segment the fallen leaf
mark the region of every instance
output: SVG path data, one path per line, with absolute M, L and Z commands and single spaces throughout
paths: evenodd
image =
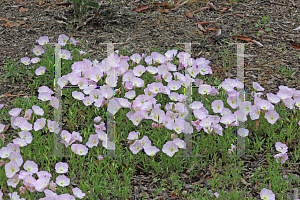
M 259 122 L 260 121 L 256 120 L 255 125 L 256 129 L 260 128 Z
M 2 24 L 2 25 L 7 27 L 7 26 L 11 27 L 18 26 L 16 27 L 20 26 L 20 24 L 7 20 L 7 21 Z
M 3 94 L 7 96 L 13 96 L 11 94 L 7 93 Z
M 194 23 L 194 25 L 201 24 L 201 25 L 204 24 L 211 24 L 211 22 L 196 22 L 198 23 Z
M 186 13 L 185 13 L 188 18 L 192 18 L 193 16 L 193 14 L 189 12 L 188 12 Z
M 6 131 L 8 129 L 10 125 L 6 125 L 8 126 L 5 126 L 4 130 Z
M 0 18 L 0 21 L 8 21 L 8 19 L 6 18 Z
M 166 9 L 158 9 L 158 11 L 164 13 L 168 13 L 170 11 Z
M 20 8 L 19 11 L 21 12 L 25 12 L 29 10 L 28 8 Z
M 150 6 L 157 6 L 155 7 L 160 6 L 164 6 L 164 3 L 151 3 Z
M 221 35 L 221 29 L 218 29 L 218 31 L 216 35 L 216 36 Z
M 176 196 L 174 192 L 172 190 L 171 192 L 171 198 L 176 198 Z
M 300 49 L 300 46 L 295 44 L 291 44 L 291 46 L 297 49 Z
M 229 8 L 225 8 L 220 11 L 223 12 Z
M 219 30 L 217 28 L 213 27 L 209 27 L 208 30 Z
M 180 1 L 176 1 L 178 2 L 173 5 L 178 6 L 182 1 L 183 0 L 178 0 Z
M 99 15 L 100 14 L 96 14 L 95 13 L 94 18 L 97 18 Z
M 142 5 L 138 7 L 133 9 L 132 11 L 141 12 L 142 12 L 149 8 L 149 5 Z
M 242 18 L 245 17 L 243 15 L 239 14 L 236 15 Z
M 251 40 L 251 39 L 245 36 L 232 36 L 232 39 L 236 39 L 243 40 L 250 42 Z
M 264 47 L 263 46 L 260 42 L 253 40 L 250 41 L 256 44 L 260 47 Z

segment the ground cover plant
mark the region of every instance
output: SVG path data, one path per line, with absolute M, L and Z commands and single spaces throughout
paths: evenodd
M 153 52 L 149 55 L 135 53 L 129 56 L 120 51 L 116 51 L 103 61 L 92 60 L 81 48 L 81 41 L 63 34 L 57 40 L 63 47 L 59 55 L 62 59 L 62 76 L 57 82 L 62 91 L 62 111 L 66 124 L 60 135 L 64 147 L 62 153 L 71 157 L 46 157 L 52 153 L 55 143 L 52 136 L 59 133 L 58 124 L 54 120 L 55 109 L 59 109 L 57 100 L 54 96 L 53 78 L 54 70 L 54 51 L 47 36 L 40 37 L 32 58 L 26 57 L 20 59 L 20 65 L 35 78 L 32 84 L 32 98 L 18 99 L 14 104 L 15 109 L 7 110 L 2 104 L 0 130 L 1 134 L 0 153 L 1 160 L 0 177 L 6 177 L 0 180 L 1 189 L 0 198 L 23 199 L 107 199 L 112 198 L 127 199 L 133 194 L 129 183 L 136 170 L 141 170 L 148 174 L 163 174 L 163 178 L 157 178 L 157 191 L 152 194 L 154 199 L 161 190 L 168 188 L 168 195 L 173 198 L 184 195 L 186 199 L 247 199 L 247 184 L 257 184 L 257 193 L 260 199 L 285 199 L 292 182 L 299 184 L 299 178 L 292 181 L 282 181 L 278 171 L 289 167 L 291 163 L 296 164 L 299 158 L 299 149 L 288 145 L 293 141 L 297 141 L 300 123 L 300 91 L 281 85 L 277 94 L 266 93 L 267 100 L 262 98 L 263 88 L 254 81 L 252 94 L 246 94 L 244 103 L 238 102 L 236 88 L 242 88 L 243 84 L 233 79 L 220 80 L 214 77 L 209 66 L 209 61 L 204 58 L 193 59 L 187 54 L 173 49 L 166 52 Z M 236 132 L 245 139 L 245 154 L 250 156 L 266 151 L 268 166 L 261 165 L 261 171 L 255 171 L 243 186 L 238 180 L 244 179 L 241 174 L 243 166 L 238 157 L 229 157 L 236 153 Z M 200 189 L 196 185 L 194 193 L 182 193 L 183 183 L 180 179 L 180 173 L 187 172 L 194 175 L 207 165 L 211 165 L 211 177 L 206 179 L 210 185 L 210 190 Z M 189 111 L 185 106 L 185 88 L 192 83 L 193 85 L 191 110 L 193 123 L 189 124 L 184 120 Z M 106 119 L 107 111 L 115 115 L 115 142 L 108 141 L 106 132 L 107 123 Z M 192 155 L 201 155 L 201 157 L 183 157 L 186 147 L 184 139 L 185 134 L 192 136 L 193 148 Z M 106 157 L 107 149 L 115 150 L 115 154 L 124 156 L 116 159 Z M 15 129 L 15 135 L 5 135 L 9 125 Z M 245 122 L 245 129 L 237 129 L 239 122 Z M 79 87 L 63 88 L 68 83 Z M 224 187 L 224 182 L 229 182 L 230 190 Z M 288 117 L 284 117 L 288 109 L 292 114 Z M 185 74 L 186 66 L 191 66 L 188 70 L 189 74 Z M 226 168 L 221 172 L 216 171 L 221 167 Z

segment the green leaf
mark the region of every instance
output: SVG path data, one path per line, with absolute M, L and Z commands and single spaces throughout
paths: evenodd
M 86 5 L 92 7 L 99 8 L 99 4 L 94 2 L 89 2 L 87 3 L 86 4 Z
M 73 4 L 73 0 L 69 0 L 69 2 Z

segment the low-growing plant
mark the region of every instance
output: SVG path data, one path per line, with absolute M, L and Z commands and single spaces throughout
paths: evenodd
M 245 198 L 245 190 L 227 192 L 220 190 L 224 185 L 214 168 L 221 166 L 223 162 L 227 163 L 227 172 L 223 175 L 237 190 L 242 170 L 242 163 L 236 164 L 238 159 L 229 155 L 236 155 L 236 133 L 245 139 L 245 154 L 263 153 L 265 147 L 268 152 L 275 148 L 279 153 L 275 155 L 267 155 L 269 177 L 258 186 L 261 199 L 275 199 L 275 195 L 282 198 L 288 187 L 288 183 L 281 184 L 278 171 L 288 159 L 288 147 L 286 141 L 294 141 L 300 124 L 300 91 L 280 85 L 278 94 L 266 93 L 267 100 L 261 98 L 263 88 L 255 81 L 251 95 L 247 94 L 243 103 L 237 98 L 238 92 L 234 89 L 243 89 L 243 84 L 234 79 L 219 80 L 205 75 L 213 74 L 206 58 L 193 59 L 189 54 L 173 49 L 166 52 L 153 52 L 149 55 L 135 53 L 130 56 L 123 55 L 117 50 L 102 61 L 90 60 L 88 55 L 80 49 L 79 40 L 62 34 L 57 41 L 64 47 L 58 54 L 62 61 L 62 77 L 58 79 L 56 87 L 60 87 L 62 91 L 62 103 L 55 97 L 53 90 L 54 58 L 54 51 L 46 35 L 38 39 L 39 45 L 32 50 L 37 57 L 31 59 L 27 57 L 21 58 L 21 62 L 30 74 L 36 77 L 31 86 L 35 95 L 25 100 L 19 99 L 14 102 L 13 109 L 8 110 L 0 105 L 2 121 L 0 125 L 1 140 L 0 149 L 1 165 L 0 169 L 1 185 L 0 197 L 21 199 L 44 199 L 54 195 L 63 199 L 85 198 L 89 199 L 114 197 L 122 199 L 129 198 L 132 193 L 130 186 L 130 178 L 134 175 L 135 169 L 142 170 L 146 173 L 154 172 L 161 173 L 165 176 L 156 180 L 158 191 L 168 188 L 178 192 L 182 189 L 178 174 L 188 170 L 195 174 L 212 161 L 211 177 L 207 179 L 213 189 L 193 193 L 190 197 L 206 199 L 219 196 L 229 199 Z M 57 144 L 52 137 L 58 134 L 64 147 L 61 153 L 67 158 L 48 156 Z M 114 142 L 108 139 L 107 126 L 110 122 L 107 118 L 108 112 L 114 116 L 115 134 Z M 52 114 L 60 108 L 67 125 L 61 131 Z M 191 155 L 202 155 L 183 158 L 187 145 L 183 137 L 192 135 L 193 150 Z M 185 91 L 188 86 L 192 86 L 192 103 L 187 106 Z M 116 155 L 121 155 L 116 159 L 107 156 L 107 150 L 114 150 Z M 10 125 L 17 134 L 4 135 Z M 290 118 L 285 117 L 288 108 L 293 114 Z M 191 124 L 184 120 L 188 115 L 192 118 Z M 240 122 L 245 122 L 244 128 L 236 128 Z M 275 184 L 271 187 L 275 193 L 268 189 L 270 181 Z M 75 88 L 66 88 L 69 82 Z M 13 189 L 18 187 L 19 194 Z M 299 157 L 299 151 L 293 155 Z M 284 126 L 286 132 L 281 131 Z

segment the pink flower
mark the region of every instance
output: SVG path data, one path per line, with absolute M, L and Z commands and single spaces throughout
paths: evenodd
M 12 178 L 20 169 L 16 161 L 11 161 L 6 164 L 5 165 L 5 169 L 6 175 L 8 178 Z
M 94 121 L 98 123 L 99 122 L 100 122 L 102 118 L 99 116 L 95 118 L 94 117 Z
M 35 63 L 34 64 L 39 62 L 40 60 L 40 58 L 36 57 L 31 59 L 31 63 Z
M 58 109 L 59 107 L 59 102 L 57 98 L 55 97 L 51 97 L 50 102 L 50 104 L 53 108 Z
M 24 163 L 23 168 L 29 172 L 34 173 L 38 172 L 38 165 L 33 161 L 28 161 L 28 160 Z
M 51 100 L 51 94 L 47 92 L 41 92 L 40 94 L 39 92 L 38 99 L 39 99 L 43 101 L 46 101 Z
M 78 42 L 79 44 L 79 39 L 77 37 L 76 40 L 72 37 L 70 38 L 71 44 L 72 44 L 76 46 L 77 46 Z
M 157 147 L 153 146 L 146 146 L 144 149 L 145 153 L 149 156 L 153 156 L 159 151 L 160 151 Z
M 4 130 L 5 126 L 4 124 L 0 124 L 0 132 L 1 134 Z
M 275 195 L 272 191 L 265 188 L 263 188 L 260 193 L 260 195 L 261 199 L 266 200 L 275 200 Z
M 20 194 L 20 195 L 24 194 L 26 190 L 26 187 L 22 186 L 19 188 Z M 0 198 L 1 200 L 1 196 Z
M 12 187 L 15 188 L 16 188 L 17 184 L 18 186 L 19 181 L 20 181 L 18 173 L 17 175 L 16 173 L 13 177 L 8 179 L 7 181 L 7 185 Z
M 74 196 L 80 199 L 84 198 L 85 194 L 86 193 L 82 193 L 82 191 L 77 187 L 72 189 Z
M 70 52 L 68 50 L 62 49 L 61 50 L 58 55 L 59 55 L 60 58 L 67 60 L 72 60 L 73 57 L 72 57 Z
M 130 132 L 127 138 L 129 140 L 137 140 L 139 135 L 140 135 L 140 132 L 136 131 L 131 131 L 133 132 Z
M 63 162 L 58 162 L 57 164 L 56 162 L 55 169 L 57 173 L 66 173 L 68 170 L 68 164 Z
M 10 110 L 9 113 L 11 116 L 15 117 L 19 115 L 22 110 L 21 108 L 14 108 Z
M 50 132 L 56 132 L 54 133 L 58 134 L 60 130 L 59 125 L 56 121 L 47 120 L 47 125 Z
M 277 120 L 279 118 L 279 114 L 274 110 L 269 110 L 271 111 L 266 112 L 264 117 L 266 118 L 269 123 L 274 124 Z
M 143 150 L 143 146 L 139 140 L 137 140 L 131 145 L 130 145 L 129 149 L 131 150 L 133 154 L 137 154 L 142 148 Z
M 43 45 L 42 46 L 48 43 L 49 41 L 48 36 L 43 36 L 39 38 L 38 41 L 39 45 Z
M 44 128 L 44 127 L 46 123 L 46 119 L 44 118 L 40 118 L 42 119 L 37 119 L 35 123 L 34 124 L 34 130 L 37 131 L 43 128 Z
M 62 35 L 59 35 L 58 42 L 60 45 L 65 46 L 67 42 L 69 39 L 69 37 L 64 34 L 60 34 Z
M 258 91 L 264 91 L 264 88 L 261 87 L 259 83 L 255 82 L 253 82 L 253 88 Z
M 239 128 L 238 133 L 241 137 L 245 137 L 248 136 L 249 130 L 244 128 Z
M 132 55 L 131 54 L 130 58 L 133 62 L 138 64 L 139 63 L 140 63 L 142 57 L 138 54 L 137 53 Z
M 275 145 L 277 151 L 279 151 L 279 152 L 284 154 L 285 153 L 288 151 L 288 148 L 286 144 L 282 144 L 281 142 L 276 142 Z
M 35 74 L 38 75 L 43 75 L 45 72 L 46 68 L 44 66 L 40 66 L 39 68 L 35 70 Z
M 41 177 L 33 184 L 34 186 L 36 191 L 41 192 L 45 191 L 44 190 L 48 185 L 50 181 L 50 177 Z
M 135 76 L 140 77 L 146 70 L 144 66 L 143 65 L 139 65 L 135 67 L 134 66 L 133 72 Z
M 88 153 L 88 149 L 85 145 L 79 144 L 72 144 L 71 149 L 75 154 L 80 155 L 86 155 Z
M 178 138 L 174 138 L 173 141 L 178 147 L 179 148 L 186 149 L 186 143 L 184 142 L 185 141 Z
M 98 145 L 99 141 L 98 135 L 96 134 L 92 135 L 94 134 L 90 135 L 90 136 L 87 143 L 86 142 L 86 147 L 87 145 L 90 149 L 91 148 Z
M 32 108 L 34 112 L 35 115 L 38 115 L 43 116 L 44 114 L 44 110 L 38 106 L 34 105 L 33 104 Z M 43 94 L 42 92 L 41 94 Z
M 33 50 L 34 53 L 38 56 L 43 54 L 44 53 L 44 49 L 43 48 L 39 46 L 35 46 L 35 48 Z
M 158 122 L 157 124 L 153 122 L 152 125 L 152 127 L 158 128 Z
M 25 111 L 25 113 L 24 117 L 26 120 L 30 120 L 31 116 L 31 114 L 34 112 L 30 109 L 29 109 Z M 1 131 L 1 124 L 0 126 L 0 133 Z
M 280 154 L 276 154 L 274 157 L 276 158 L 276 162 L 278 163 L 278 159 L 280 159 L 282 164 L 286 162 L 285 161 L 289 158 L 288 157 L 287 153 L 278 153 Z
M 21 63 L 23 63 L 24 65 L 28 65 L 32 62 L 31 61 L 29 57 L 24 57 L 22 58 L 21 59 Z
M 11 199 L 19 199 L 21 198 L 20 197 L 17 192 L 12 192 L 14 193 L 10 193 L 8 194 Z M 24 200 L 24 198 L 23 198 L 20 200 Z
M 109 150 L 115 150 L 115 143 L 110 141 L 107 139 L 106 140 L 102 140 L 102 146 L 105 148 Z
M 217 197 L 219 197 L 219 194 L 216 192 L 213 194 Z
M 56 179 L 56 184 L 62 187 L 65 187 L 69 185 L 70 183 L 70 179 L 64 175 L 59 175 Z
M 103 158 L 102 154 L 101 156 L 100 154 L 98 157 L 99 160 L 102 160 Z
M 170 141 L 166 142 L 163 146 L 162 151 L 168 155 L 168 156 L 172 157 L 178 150 L 178 146 L 172 141 Z

